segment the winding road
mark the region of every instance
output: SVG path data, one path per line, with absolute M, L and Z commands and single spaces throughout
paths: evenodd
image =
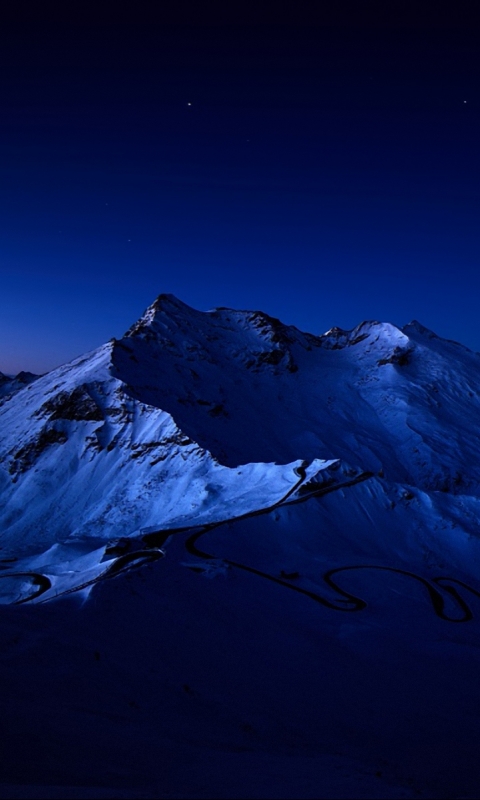
M 38 589 L 34 593 L 30 594 L 26 597 L 20 599 L 13 602 L 12 605 L 18 605 L 32 600 L 38 597 L 50 589 L 52 584 L 49 578 L 40 573 L 32 572 L 19 572 L 15 573 L 9 573 L 0 575 L 0 580 L 4 579 L 21 578 L 27 577 L 32 579 L 32 586 L 38 586 Z
M 76 592 L 95 584 L 102 580 L 109 578 L 114 577 L 128 569 L 144 566 L 146 564 L 163 558 L 165 554 L 160 550 L 156 548 L 145 550 L 137 551 L 120 556 L 101 573 L 93 578 L 67 589 L 55 593 L 54 597 L 46 598 L 39 602 L 47 602 L 52 599 L 56 598 Z M 0 575 L 0 579 L 12 579 L 26 577 L 32 578 L 32 584 L 39 587 L 37 591 L 19 600 L 14 601 L 11 605 L 16 605 L 31 601 L 37 598 L 52 588 L 52 583 L 49 577 L 37 572 L 17 572 Z
M 140 567 L 164 557 L 164 552 L 156 548 L 147 550 L 137 551 L 120 556 L 105 570 L 95 577 L 76 586 L 57 593 L 55 598 L 76 592 L 93 585 L 102 580 L 117 576 L 128 569 Z
M 410 571 L 394 567 L 379 565 L 351 565 L 327 570 L 323 576 L 324 583 L 338 595 L 335 602 L 315 592 L 295 585 L 290 580 L 275 576 L 242 563 L 227 559 L 221 559 L 225 564 L 253 574 L 283 586 L 290 590 L 304 595 L 324 606 L 333 610 L 345 612 L 356 612 L 365 609 L 368 605 L 366 601 L 341 588 L 333 578 L 334 575 L 355 570 L 376 570 L 396 573 L 411 578 L 421 584 L 426 590 L 436 615 L 441 619 L 450 622 L 467 622 L 473 620 L 473 612 L 460 594 L 451 584 L 458 585 L 480 599 L 480 591 L 460 580 L 444 576 L 428 579 Z M 314 496 L 318 497 L 343 488 L 357 484 L 373 476 L 372 472 L 364 472 L 348 481 L 330 486 L 322 486 L 288 503 L 288 498 L 298 489 L 302 481 L 298 482 L 282 500 L 265 509 L 247 514 L 222 522 L 207 524 L 187 538 L 185 546 L 190 555 L 206 560 L 217 559 L 217 557 L 199 549 L 197 543 L 202 536 L 226 522 L 230 523 L 267 513 L 281 505 L 303 502 Z M 446 592 L 460 611 L 459 616 L 450 616 L 445 609 L 445 599 L 440 590 Z M 303 479 L 306 471 L 303 467 Z
M 362 570 L 371 570 L 395 573 L 409 578 L 420 584 L 426 591 L 435 613 L 440 619 L 450 622 L 467 622 L 473 620 L 473 612 L 455 586 L 460 587 L 480 599 L 480 591 L 458 579 L 442 576 L 428 579 L 408 570 L 390 566 L 371 564 L 355 564 L 327 570 L 321 577 L 325 584 L 336 596 L 332 599 L 292 583 L 299 573 L 278 577 L 236 561 L 220 558 L 198 548 L 198 542 L 201 537 L 218 527 L 269 513 L 281 506 L 300 503 L 360 483 L 374 476 L 372 472 L 363 472 L 345 482 L 326 485 L 306 485 L 304 494 L 290 499 L 305 484 L 307 461 L 294 470 L 299 478 L 283 497 L 268 507 L 242 514 L 225 520 L 195 526 L 155 530 L 143 534 L 144 549 L 121 555 L 102 572 L 95 577 L 55 594 L 55 598 L 77 592 L 108 578 L 114 577 L 126 571 L 163 558 L 165 554 L 160 548 L 171 535 L 194 530 L 185 542 L 185 548 L 190 555 L 207 561 L 215 560 L 275 583 L 303 595 L 329 609 L 344 612 L 357 612 L 367 608 L 367 602 L 339 585 L 337 578 L 343 573 Z M 53 587 L 51 581 L 47 576 L 34 572 L 17 572 L 0 575 L 0 579 L 30 578 L 38 590 L 14 602 L 16 605 L 35 600 Z M 455 616 L 447 612 L 443 591 L 459 612 Z M 202 570 L 191 564 L 191 569 L 197 572 Z M 47 602 L 54 597 L 48 597 L 39 602 Z
M 197 526 L 193 525 L 152 531 L 143 534 L 142 539 L 149 546 L 160 547 L 170 535 L 184 533 L 195 528 L 200 528 L 197 535 L 201 535 L 217 527 L 227 523 L 234 523 L 246 519 L 270 513 L 277 508 L 286 505 L 292 505 L 305 502 L 313 497 L 320 497 L 335 491 L 355 485 L 373 477 L 374 473 L 367 471 L 361 473 L 350 480 L 328 485 L 319 485 L 317 489 L 311 488 L 307 483 L 307 491 L 300 497 L 290 500 L 291 496 L 302 487 L 306 478 L 306 468 L 309 463 L 305 461 L 294 470 L 300 479 L 288 490 L 286 494 L 269 506 L 226 519 L 210 523 L 201 524 Z
M 409 571 L 394 567 L 374 565 L 354 565 L 329 570 L 323 574 L 323 579 L 328 586 L 345 598 L 344 602 L 353 604 L 351 608 L 341 610 L 359 611 L 368 606 L 366 602 L 341 588 L 333 579 L 333 575 L 354 570 L 375 570 L 392 572 L 406 576 L 415 580 L 425 587 L 432 603 L 433 609 L 436 615 L 443 620 L 451 622 L 467 622 L 474 618 L 470 608 L 454 587 L 445 584 L 456 584 L 462 586 L 480 599 L 480 592 L 462 581 L 447 577 L 440 577 L 428 579 Z M 449 594 L 460 609 L 462 616 L 454 617 L 446 613 L 444 598 L 437 587 L 439 587 Z
M 323 580 L 327 586 L 339 595 L 335 602 L 313 591 L 301 588 L 289 581 L 235 561 L 228 559 L 220 559 L 226 564 L 253 574 L 283 586 L 290 590 L 306 596 L 325 607 L 336 611 L 347 612 L 356 612 L 365 609 L 368 604 L 365 600 L 343 589 L 333 580 L 333 576 L 343 572 L 358 570 L 376 570 L 396 573 L 413 579 L 421 584 L 426 589 L 435 613 L 440 619 L 450 622 L 467 622 L 473 619 L 473 612 L 455 588 L 447 584 L 457 584 L 480 599 L 480 592 L 462 581 L 445 576 L 434 578 L 429 580 L 412 572 L 398 568 L 380 565 L 354 565 L 336 568 L 328 570 L 323 574 Z M 186 547 L 190 554 L 209 560 L 216 557 L 199 550 L 195 545 L 196 541 L 206 530 L 195 534 L 187 540 Z M 449 615 L 445 610 L 445 600 L 437 586 L 449 594 L 460 610 L 460 616 Z

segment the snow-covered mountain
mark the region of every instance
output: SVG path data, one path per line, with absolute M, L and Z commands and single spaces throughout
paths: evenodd
M 31 383 L 39 377 L 29 372 L 22 371 L 15 376 L 9 376 L 0 372 L 0 398 L 2 398 L 10 396 L 27 385 Z
M 4 715 L 15 733 L 7 750 L 5 794 L 17 783 L 75 787 L 73 796 L 136 796 L 155 796 L 161 785 L 166 796 L 364 797 L 475 796 L 480 773 L 475 766 L 480 724 L 477 683 L 480 598 L 480 356 L 414 322 L 400 329 L 389 323 L 365 322 L 350 332 L 334 328 L 321 336 L 304 333 L 263 313 L 222 309 L 198 313 L 170 295 L 161 295 L 123 337 L 34 380 L 0 378 L 0 592 L 4 630 L 24 647 L 7 646 L 1 670 L 5 686 Z M 15 711 L 34 672 L 41 687 L 29 700 L 43 717 L 53 692 L 57 709 L 47 724 L 48 759 L 39 757 L 27 770 L 16 750 L 29 728 Z M 78 794 L 80 784 L 107 791 L 114 794 Z M 114 719 L 127 687 L 131 705 Z M 168 769 L 158 767 L 157 747 L 167 754 Z M 182 758 L 196 765 L 190 775 L 182 769 Z M 111 742 L 122 736 L 121 760 Z M 73 685 L 57 688 L 63 671 Z M 139 763 L 129 763 L 127 755 L 132 746 Z M 84 666 L 81 652 L 97 652 Z
M 303 333 L 261 313 L 220 309 L 206 313 L 195 311 L 169 295 L 161 295 L 126 335 L 36 380 L 0 408 L 3 512 L 0 518 L 4 538 L 12 536 L 17 547 L 29 519 L 55 539 L 71 534 L 127 535 L 144 526 L 172 524 L 211 503 L 195 481 L 192 493 L 193 512 L 178 503 L 177 492 L 185 495 L 182 478 L 191 486 L 194 471 L 208 468 L 225 477 L 221 464 L 233 468 L 253 462 L 282 463 L 315 459 L 340 460 L 361 469 L 382 474 L 386 481 L 409 484 L 425 491 L 477 496 L 480 477 L 477 442 L 480 431 L 480 357 L 458 344 L 440 339 L 414 321 L 402 330 L 388 324 L 368 321 L 349 333 L 335 328 L 319 338 Z M 207 484 L 211 476 L 198 479 Z

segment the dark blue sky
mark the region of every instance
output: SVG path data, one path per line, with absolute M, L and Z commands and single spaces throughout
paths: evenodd
M 440 333 L 480 351 L 480 331 L 477 306 L 480 287 L 480 126 L 478 33 L 467 13 L 475 4 L 459 4 L 443 17 L 418 15 L 417 4 L 391 2 L 382 17 L 371 3 L 318 3 L 316 24 L 309 18 L 196 18 L 195 13 L 155 20 L 130 9 L 123 18 L 49 16 L 43 4 L 31 4 L 31 14 L 4 21 L 0 44 L 0 229 L 0 371 L 44 371 L 123 332 L 160 292 L 172 292 L 192 306 L 206 310 L 218 305 L 260 309 L 317 334 L 336 324 L 349 329 L 367 317 L 403 324 L 415 318 Z

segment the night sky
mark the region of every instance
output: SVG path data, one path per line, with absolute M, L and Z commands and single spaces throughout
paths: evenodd
M 445 17 L 429 2 L 431 16 L 413 4 L 392 2 L 381 6 L 368 3 L 316 3 L 317 18 L 218 13 L 207 19 L 185 7 L 175 16 L 149 17 L 132 7 L 122 18 L 88 13 L 68 18 L 41 3 L 26 4 L 27 13 L 2 20 L 0 43 L 0 229 L 0 372 L 44 371 L 123 333 L 160 292 L 170 292 L 203 311 L 218 306 L 259 309 L 318 334 L 335 325 L 349 329 L 365 319 L 382 319 L 401 325 L 415 318 L 441 335 L 480 350 L 479 292 L 480 288 L 480 74 L 479 33 L 469 14 L 477 4 L 453 3 Z

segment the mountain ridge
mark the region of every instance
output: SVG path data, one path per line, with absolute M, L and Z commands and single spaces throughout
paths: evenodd
M 12 497 L 5 505 L 4 524 L 17 483 L 32 482 L 32 471 L 57 452 L 68 456 L 73 478 L 98 455 L 125 452 L 138 470 L 149 454 L 174 446 L 183 454 L 197 452 L 233 470 L 238 464 L 340 458 L 344 462 L 420 488 L 478 494 L 480 469 L 472 458 L 471 435 L 464 434 L 457 419 L 467 418 L 466 426 L 470 431 L 472 406 L 480 411 L 480 396 L 473 386 L 473 368 L 480 374 L 477 355 L 462 348 L 464 362 L 452 362 L 449 350 L 451 344 L 414 322 L 401 329 L 388 323 L 365 321 L 350 331 L 334 328 L 317 338 L 260 312 L 219 309 L 199 313 L 171 295 L 159 295 L 121 340 L 115 339 L 42 377 L 27 376 L 28 386 L 17 379 L 16 392 L 4 398 L 0 413 L 5 433 L 0 455 L 5 470 L 0 485 Z M 452 415 L 457 417 L 455 438 L 450 435 Z M 146 433 L 155 418 L 158 422 L 157 433 Z

